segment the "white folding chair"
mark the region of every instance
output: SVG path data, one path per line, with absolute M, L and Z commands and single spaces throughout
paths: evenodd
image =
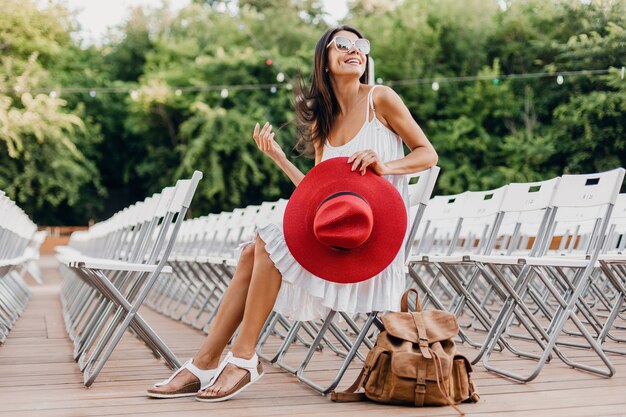
M 87 333 L 81 340 L 87 341 L 81 354 L 84 382 L 87 387 L 93 383 L 123 335 L 129 327 L 157 354 L 172 368 L 180 368 L 180 362 L 167 346 L 142 318 L 138 311 L 160 273 L 171 273 L 171 268 L 166 263 L 202 174 L 196 171 L 190 180 L 179 180 L 174 188 L 165 188 L 162 194 L 137 205 L 118 216 L 111 223 L 121 223 L 121 227 L 113 227 L 105 222 L 91 228 L 89 232 L 77 235 L 73 242 L 75 248 L 80 251 L 79 257 L 66 254 L 62 259 L 69 268 L 86 283 L 96 289 L 106 300 Z M 103 254 L 113 255 L 108 257 L 101 257 Z M 84 239 L 90 244 L 85 245 Z

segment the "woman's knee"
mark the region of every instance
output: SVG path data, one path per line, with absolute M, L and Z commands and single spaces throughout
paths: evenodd
M 261 237 L 257 235 L 254 247 L 254 252 L 255 260 L 263 261 L 263 260 L 272 262 L 266 249 L 266 245 L 262 238 Z
M 252 265 L 254 265 L 254 243 L 249 243 L 251 244 L 245 246 L 241 249 L 241 253 L 239 256 L 239 260 L 237 263 L 237 269 L 241 270 L 245 270 L 252 269 Z
M 239 263 L 253 263 L 254 259 L 255 251 L 255 244 L 251 243 L 243 247 L 242 251 L 241 251 Z
M 255 248 L 255 243 L 250 243 L 242 248 L 239 259 L 236 271 L 231 282 L 237 284 L 237 285 L 242 284 L 249 285 L 252 269 L 254 264 Z

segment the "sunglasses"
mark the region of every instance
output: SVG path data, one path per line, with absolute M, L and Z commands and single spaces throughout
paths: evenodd
M 347 52 L 351 50 L 355 46 L 357 50 L 366 55 L 370 53 L 370 42 L 366 39 L 362 38 L 352 41 L 348 38 L 341 36 L 337 36 L 331 40 L 327 46 L 327 48 L 331 46 L 334 43 L 336 49 L 341 52 Z

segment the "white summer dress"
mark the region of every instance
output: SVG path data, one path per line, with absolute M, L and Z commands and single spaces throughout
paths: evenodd
M 266 249 L 282 276 L 282 284 L 274 307 L 275 311 L 290 319 L 307 321 L 326 317 L 330 309 L 352 313 L 366 313 L 372 311 L 398 311 L 401 297 L 405 288 L 404 258 L 402 249 L 391 264 L 379 274 L 363 282 L 352 284 L 338 284 L 324 280 L 306 271 L 292 256 L 285 241 L 281 222 L 258 225 L 257 232 L 266 245 Z M 368 106 L 364 124 L 353 139 L 341 146 L 334 147 L 326 143 L 323 150 L 322 161 L 337 157 L 348 157 L 359 150 L 372 149 L 377 153 L 381 161 L 385 162 L 402 158 L 404 154 L 402 140 L 377 119 L 372 98 L 375 85 L 368 94 Z M 391 175 L 385 177 L 399 192 L 403 198 L 408 211 L 408 188 L 406 175 Z M 370 121 L 370 106 L 374 115 Z

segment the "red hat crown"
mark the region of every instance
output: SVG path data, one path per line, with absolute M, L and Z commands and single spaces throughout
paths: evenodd
M 366 242 L 370 236 L 374 225 L 374 217 L 370 206 L 360 195 L 350 192 L 340 192 L 329 197 L 321 203 L 315 214 L 313 228 L 314 234 L 318 241 L 333 248 L 341 250 L 348 250 L 357 248 Z

